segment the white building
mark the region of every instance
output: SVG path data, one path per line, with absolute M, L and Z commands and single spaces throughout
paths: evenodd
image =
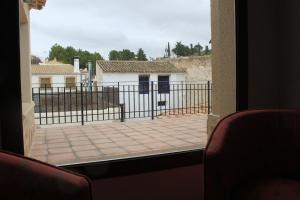
M 98 90 L 102 90 L 109 87 L 109 88 L 118 89 L 119 103 L 125 105 L 126 118 L 139 117 L 150 117 L 153 109 L 155 113 L 155 115 L 165 111 L 184 107 L 183 100 L 186 96 L 186 91 L 181 87 L 185 84 L 186 76 L 186 71 L 183 69 L 179 69 L 169 62 L 153 61 L 104 61 L 100 60 L 96 62 L 96 78 Z
M 32 65 L 32 85 L 33 89 L 40 88 L 52 88 L 56 91 L 59 87 L 63 88 L 64 87 L 68 88 L 72 88 L 76 86 L 79 86 L 82 81 L 86 79 L 86 77 L 87 73 L 79 70 L 79 58 L 75 58 L 74 61 L 74 66 L 69 64 L 64 64 L 60 62 L 59 63 L 56 59 L 35 65 Z

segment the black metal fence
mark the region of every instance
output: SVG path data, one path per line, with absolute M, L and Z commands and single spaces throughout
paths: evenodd
M 72 87 L 33 87 L 32 92 L 33 100 L 35 104 L 35 117 L 36 123 L 42 125 L 70 123 L 81 123 L 83 126 L 85 122 L 112 120 L 117 120 L 124 121 L 125 119 L 140 118 L 149 118 L 153 119 L 158 116 L 167 115 L 177 115 L 203 113 L 210 113 L 211 109 L 211 84 L 209 81 L 205 83 L 192 83 L 178 82 L 170 83 L 166 82 L 128 83 L 103 83 L 90 87 L 82 84 Z

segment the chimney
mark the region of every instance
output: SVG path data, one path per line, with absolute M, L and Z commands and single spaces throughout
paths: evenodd
M 80 73 L 80 66 L 79 68 L 80 65 L 79 56 L 75 56 L 77 57 L 74 57 L 74 72 L 76 73 Z

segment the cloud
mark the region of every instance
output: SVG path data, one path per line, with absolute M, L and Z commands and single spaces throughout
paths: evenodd
M 176 41 L 181 41 L 187 44 L 200 42 L 203 45 L 207 45 L 210 38 L 210 0 L 154 0 L 150 1 L 134 0 L 62 0 L 52 0 L 47 2 L 46 7 L 40 11 L 32 11 L 31 19 L 32 47 L 32 52 L 42 57 L 46 57 L 51 46 L 56 43 L 66 46 L 73 46 L 76 48 L 86 49 L 90 51 L 99 51 L 106 59 L 110 50 L 114 49 L 121 50 L 127 48 L 133 51 L 143 48 L 149 57 L 158 57 L 163 56 L 165 47 L 168 41 L 174 45 Z

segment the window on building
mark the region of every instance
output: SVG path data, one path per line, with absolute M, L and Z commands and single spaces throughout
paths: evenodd
M 51 78 L 40 78 L 40 87 L 43 88 L 51 88 Z
M 149 94 L 149 75 L 140 75 L 139 78 L 139 94 Z
M 67 89 L 68 88 L 74 88 L 76 85 L 75 77 L 66 77 L 65 81 Z
M 170 89 L 169 76 L 158 76 L 158 92 L 159 94 L 164 93 L 169 93 L 170 91 Z

